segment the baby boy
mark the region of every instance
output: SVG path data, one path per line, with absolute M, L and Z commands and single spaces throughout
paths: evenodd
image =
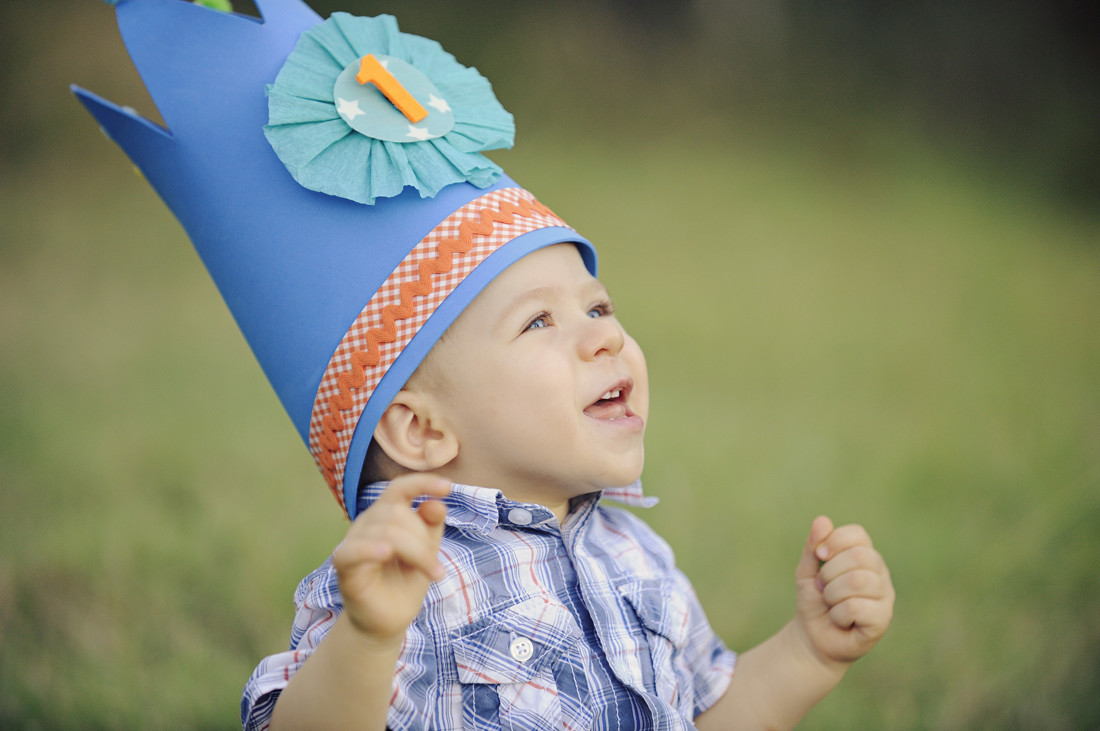
M 256 0 L 262 18 L 225 13 L 182 0 L 111 0 L 131 56 L 164 119 L 163 127 L 81 89 L 75 91 L 106 133 L 122 147 L 181 221 L 341 508 L 353 521 L 342 544 L 298 589 L 291 649 L 263 660 L 245 688 L 241 713 L 246 728 L 501 729 L 787 728 L 793 726 L 886 632 L 895 596 L 886 566 L 862 528 L 814 520 L 796 570 L 795 617 L 762 645 L 736 656 L 716 636 L 669 547 L 633 513 L 608 505 L 650 506 L 640 489 L 649 388 L 642 350 L 622 327 L 597 273 L 594 247 L 480 153 L 511 144 L 515 126 L 484 78 L 426 39 L 400 32 L 392 17 L 362 18 L 339 13 L 324 21 L 299 0 Z
M 636 482 L 642 470 L 649 387 L 642 350 L 618 322 L 606 290 L 586 269 L 575 246 L 561 243 L 529 254 L 497 276 L 462 313 L 384 413 L 375 432 L 377 477 L 393 482 L 367 490 L 367 506 L 329 562 L 305 582 L 299 596 L 299 638 L 291 652 L 268 659 L 250 683 L 251 701 L 267 708 L 262 695 L 278 693 L 271 728 L 691 728 L 791 728 L 882 635 L 890 621 L 893 593 L 887 569 L 860 526 L 833 527 L 827 517 L 814 520 L 797 571 L 797 611 L 794 619 L 771 639 L 736 658 L 713 635 L 686 579 L 676 571 L 669 548 L 631 513 L 604 505 L 607 497 L 639 503 L 637 488 L 613 489 Z M 423 494 L 431 498 L 409 508 Z

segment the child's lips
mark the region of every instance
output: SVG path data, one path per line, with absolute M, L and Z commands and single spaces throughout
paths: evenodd
M 627 400 L 633 385 L 630 381 L 623 381 L 604 392 L 603 396 L 584 409 L 585 415 L 602 421 L 616 421 L 630 418 L 635 416 L 634 412 L 628 407 Z
M 585 414 L 590 417 L 602 420 L 615 420 L 629 417 L 633 415 L 625 403 L 625 402 L 617 400 L 600 400 L 590 406 L 584 410 Z

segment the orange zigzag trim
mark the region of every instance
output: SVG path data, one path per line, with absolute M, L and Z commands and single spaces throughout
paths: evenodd
M 379 343 L 392 343 L 396 338 L 396 321 L 410 317 L 416 312 L 412 299 L 433 292 L 432 276 L 451 271 L 454 255 L 467 253 L 473 246 L 473 237 L 491 235 L 497 223 L 512 224 L 515 216 L 528 217 L 539 214 L 554 216 L 550 209 L 537 201 L 521 200 L 519 205 L 501 200 L 500 210 L 482 209 L 479 213 L 479 222 L 467 221 L 460 224 L 458 238 L 446 239 L 439 243 L 436 258 L 423 260 L 418 266 L 419 281 L 403 283 L 400 288 L 400 305 L 390 304 L 382 309 L 383 326 L 372 328 L 365 334 L 366 348 L 355 350 L 351 356 L 351 366 L 337 377 L 338 393 L 328 399 L 326 413 L 321 422 L 322 431 L 317 441 L 322 448 L 317 457 L 324 477 L 340 504 L 344 506 L 343 496 L 338 488 L 335 454 L 339 448 L 338 432 L 350 426 L 341 413 L 351 410 L 353 404 L 352 391 L 361 389 L 366 381 L 366 369 L 377 366 L 380 361 Z

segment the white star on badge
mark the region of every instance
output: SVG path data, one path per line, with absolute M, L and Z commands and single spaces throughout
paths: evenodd
M 337 98 L 337 105 L 338 113 L 344 118 L 349 121 L 354 119 L 359 116 L 366 113 L 360 108 L 358 100 L 350 101 L 343 98 Z
M 421 141 L 425 141 L 432 138 L 432 135 L 426 127 L 424 128 L 417 127 L 413 125 L 409 125 L 409 131 L 407 135 L 409 137 Z
M 443 113 L 451 111 L 451 109 L 447 101 L 438 97 L 431 93 L 428 103 L 427 104 L 432 107 Z

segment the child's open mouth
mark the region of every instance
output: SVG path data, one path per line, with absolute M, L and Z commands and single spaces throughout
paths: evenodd
M 632 385 L 627 382 L 608 390 L 596 401 L 584 409 L 584 413 L 590 417 L 602 420 L 613 421 L 628 418 L 634 415 L 627 405 L 627 399 Z

